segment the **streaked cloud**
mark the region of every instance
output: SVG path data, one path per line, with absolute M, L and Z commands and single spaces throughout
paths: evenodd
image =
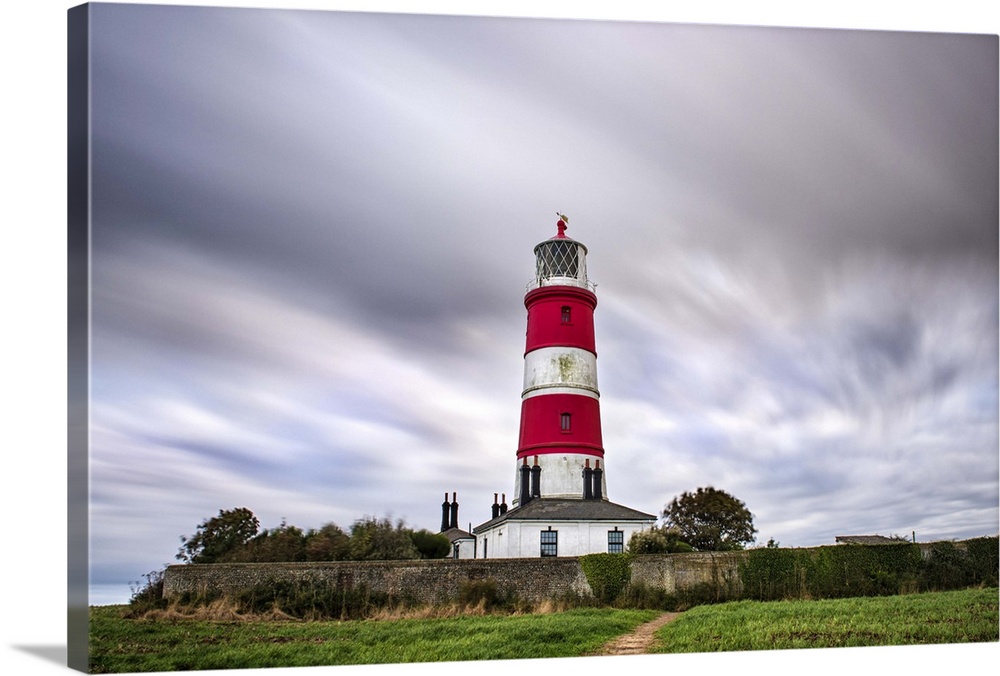
M 525 318 L 521 297 L 533 269 L 532 246 L 553 234 L 556 210 L 571 215 L 571 235 L 587 244 L 600 299 L 596 319 L 610 498 L 653 513 L 682 491 L 710 484 L 738 495 L 754 512 L 761 537 L 801 546 L 831 542 L 836 534 L 870 532 L 953 538 L 997 532 L 997 73 L 995 36 L 108 5 L 94 7 L 93 561 L 95 585 L 128 580 L 172 558 L 181 535 L 220 509 L 248 505 L 268 528 L 283 519 L 305 528 L 385 513 L 434 530 L 443 491 L 458 491 L 463 523 L 485 520 L 494 493 L 513 489 Z

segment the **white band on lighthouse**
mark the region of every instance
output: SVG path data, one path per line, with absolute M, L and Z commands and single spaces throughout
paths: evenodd
M 555 393 L 555 387 L 561 392 L 566 392 L 598 398 L 596 356 L 590 351 L 576 347 L 557 346 L 536 349 L 525 355 L 524 382 L 522 397 L 525 398 L 539 394 Z

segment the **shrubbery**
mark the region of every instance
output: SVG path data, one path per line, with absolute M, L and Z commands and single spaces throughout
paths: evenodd
M 982 537 L 965 541 L 967 558 L 970 574 L 975 584 L 994 587 L 998 586 L 998 572 L 1000 572 L 1000 539 L 996 537 Z
M 276 528 L 259 531 L 259 521 L 248 508 L 221 510 L 218 515 L 202 522 L 193 536 L 181 536 L 182 545 L 176 558 L 187 563 L 234 563 L 327 561 L 348 560 L 393 560 L 447 557 L 451 551 L 450 541 L 445 536 L 427 531 L 410 529 L 401 521 L 394 524 L 387 518 L 366 517 L 356 521 L 348 533 L 335 524 L 329 523 L 318 529 L 305 530 L 283 522 Z
M 339 590 L 335 584 L 310 581 L 276 581 L 268 584 L 257 585 L 238 594 L 235 599 L 240 613 L 262 613 L 277 612 L 297 618 L 316 619 L 364 619 L 375 611 L 386 607 L 413 604 L 407 599 L 392 598 L 385 594 L 374 593 L 363 587 Z
M 163 594 L 164 582 L 164 571 L 152 571 L 144 575 L 145 583 L 136 582 L 132 583 L 132 593 L 129 604 L 132 611 L 138 613 L 165 608 L 167 604 Z
M 490 578 L 475 580 L 469 580 L 462 583 L 459 592 L 459 604 L 468 608 L 475 608 L 485 611 L 495 611 L 499 610 L 510 611 L 521 607 L 519 600 L 515 594 L 501 591 L 495 579 Z
M 928 591 L 957 589 L 973 586 L 998 586 L 998 566 L 1000 566 L 1000 542 L 997 537 L 985 537 L 964 541 L 964 547 L 960 547 L 950 542 L 940 542 L 934 544 L 921 572 L 920 589 Z
M 651 554 L 687 552 L 694 551 L 693 547 L 680 539 L 681 535 L 679 529 L 668 527 L 654 527 L 633 533 L 629 541 L 627 549 L 630 554 Z
M 631 556 L 626 554 L 596 553 L 580 557 L 580 564 L 594 595 L 601 603 L 610 604 L 619 596 L 631 580 Z
M 997 586 L 998 537 L 988 537 L 966 541 L 962 547 L 950 542 L 935 543 L 925 558 L 917 545 L 910 543 L 883 545 L 841 545 L 811 549 L 789 549 L 763 548 L 750 550 L 739 568 L 744 598 L 763 600 L 806 598 L 836 598 L 854 596 L 881 596 L 918 591 L 943 591 L 981 585 Z

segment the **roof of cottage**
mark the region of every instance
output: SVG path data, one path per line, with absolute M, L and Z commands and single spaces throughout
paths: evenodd
M 483 523 L 473 529 L 473 533 L 479 533 L 506 521 L 577 521 L 581 520 L 594 521 L 655 521 L 656 516 L 604 500 L 567 499 L 555 498 L 535 498 L 524 505 L 516 507 L 497 517 Z
M 458 540 L 465 539 L 473 539 L 476 537 L 467 531 L 456 527 L 453 527 L 441 532 L 440 534 L 446 536 L 451 543 L 453 543 Z

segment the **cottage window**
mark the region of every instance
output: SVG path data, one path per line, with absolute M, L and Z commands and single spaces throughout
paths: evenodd
M 608 531 L 608 553 L 623 553 L 624 547 L 624 532 L 620 531 L 616 529 L 612 531 Z
M 540 553 L 542 557 L 551 556 L 557 556 L 558 536 L 558 531 L 548 530 L 540 532 Z

